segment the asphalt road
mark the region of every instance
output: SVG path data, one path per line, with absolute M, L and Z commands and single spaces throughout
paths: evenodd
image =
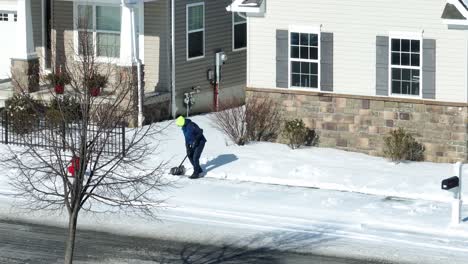
M 145 264 L 153 263 L 166 264 L 231 264 L 235 263 L 252 264 L 283 264 L 307 264 L 360 264 L 383 263 L 374 261 L 337 258 L 328 256 L 306 255 L 276 251 L 265 248 L 250 249 L 246 248 L 235 248 L 228 245 L 209 246 L 135 237 L 129 237 L 94 231 L 79 230 L 77 234 L 75 257 L 75 263 L 108 263 L 117 264 L 122 263 Z M 23 263 L 40 264 L 63 263 L 64 244 L 66 232 L 63 228 L 0 220 L 0 263 L 10 264 Z

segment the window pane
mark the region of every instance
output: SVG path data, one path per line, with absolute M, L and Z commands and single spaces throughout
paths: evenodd
M 84 56 L 93 55 L 94 53 L 93 36 L 92 32 L 83 31 L 79 31 L 78 34 L 78 51 L 79 55 L 86 55 Z
M 242 22 L 246 22 L 246 19 L 244 18 L 245 17 L 246 14 L 247 13 L 241 13 L 241 15 L 242 15 L 241 17 L 236 11 L 234 14 L 234 21 L 235 23 Z M 242 16 L 244 16 L 244 17 L 243 18 Z
M 309 48 L 310 52 L 310 59 L 314 59 L 314 60 L 318 59 L 318 48 Z
M 391 44 L 391 51 L 400 51 L 400 39 L 392 39 Z
M 97 6 L 96 9 L 96 29 L 99 30 L 113 31 L 120 32 L 121 28 L 121 20 L 120 7 L 102 6 Z
M 392 80 L 401 80 L 401 69 L 397 68 L 392 68 Z
M 244 48 L 246 47 L 247 39 L 247 24 L 245 23 L 241 24 L 239 24 L 234 26 L 234 31 L 235 29 L 234 36 L 234 48 L 237 49 Z
M 310 34 L 309 39 L 309 46 L 313 46 L 317 47 L 318 45 L 318 35 L 316 34 Z
M 410 94 L 410 82 L 406 82 L 404 81 L 402 82 L 402 86 L 401 93 L 404 94 Z
M 80 29 L 93 29 L 93 7 L 88 5 L 79 5 L 78 8 L 78 19 L 77 23 L 78 23 L 77 27 Z
M 302 47 L 301 45 L 300 50 L 300 58 L 305 59 L 309 59 L 309 55 L 308 51 L 309 51 L 308 47 Z
M 188 36 L 188 54 L 189 58 L 197 57 L 202 56 L 204 55 L 203 46 L 203 30 L 199 32 L 189 33 Z
M 98 33 L 97 36 L 97 56 L 116 58 L 120 57 L 120 34 L 106 33 Z
M 300 74 L 292 74 L 291 83 L 292 81 L 291 86 L 301 87 L 300 86 Z
M 419 82 L 413 82 L 412 84 L 411 82 L 412 91 L 412 95 L 419 95 Z
M 410 54 L 408 53 L 401 53 L 401 65 L 409 66 L 410 64 Z
M 411 66 L 419 66 L 420 64 L 420 55 L 418 54 L 411 54 Z
M 392 52 L 392 56 L 391 54 L 392 60 L 392 64 L 395 65 L 400 65 L 400 53 L 398 52 Z
M 401 82 L 399 81 L 392 81 L 392 93 L 396 94 L 400 94 L 401 92 Z
M 292 62 L 291 63 L 291 69 L 292 73 L 300 73 L 300 62 L 296 62 L 294 61 Z
M 299 58 L 299 47 L 297 46 L 291 46 L 291 58 Z
M 310 76 L 308 75 L 303 75 L 305 74 L 301 75 L 301 87 L 310 87 Z
M 309 64 L 311 63 L 305 62 L 301 62 L 301 73 L 304 74 L 309 74 L 310 70 Z
M 299 45 L 299 33 L 291 33 L 291 44 L 294 45 Z
M 318 88 L 318 76 L 316 75 L 311 75 L 310 78 L 311 85 L 310 87 L 314 88 Z
M 402 69 L 402 80 L 406 81 L 410 81 L 411 79 L 410 75 L 411 71 L 410 69 Z
M 311 65 L 310 70 L 311 68 L 310 73 L 313 74 L 318 74 L 318 63 L 310 63 L 310 67 Z
M 193 30 L 202 29 L 204 25 L 203 5 L 199 5 L 197 6 L 193 6 L 188 8 L 188 28 L 190 31 Z
M 411 70 L 411 81 L 414 82 L 419 82 L 420 80 L 420 71 L 418 70 Z
M 401 51 L 409 52 L 410 50 L 410 40 L 404 39 L 402 39 L 401 42 Z
M 418 40 L 411 40 L 411 52 L 418 52 L 419 54 L 420 50 L 420 41 Z
M 307 46 L 309 42 L 309 34 L 301 33 L 300 36 L 300 44 L 303 45 Z

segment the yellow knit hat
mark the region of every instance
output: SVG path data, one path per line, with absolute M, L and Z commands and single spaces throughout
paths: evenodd
M 185 122 L 185 118 L 183 116 L 179 116 L 176 120 L 176 125 L 180 127 L 184 126 Z

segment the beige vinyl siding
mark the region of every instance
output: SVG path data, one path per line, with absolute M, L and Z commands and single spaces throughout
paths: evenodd
M 153 3 L 146 3 L 144 7 L 144 31 L 145 35 L 144 40 L 144 47 L 145 53 L 144 57 L 145 67 L 145 91 L 150 92 L 154 91 L 165 92 L 170 92 L 170 51 L 169 47 L 170 43 L 170 10 L 168 1 L 158 1 Z
M 450 30 L 442 23 L 440 16 L 447 1 L 441 0 L 405 0 L 383 1 L 359 0 L 353 1 L 331 0 L 319 0 L 315 1 L 305 0 L 278 1 L 270 0 L 267 5 L 267 12 L 265 17 L 249 17 L 249 45 L 248 50 L 249 72 L 249 87 L 276 88 L 275 75 L 276 56 L 275 37 L 276 29 L 288 29 L 290 25 L 303 26 L 317 26 L 322 25 L 322 32 L 334 32 L 334 92 L 339 93 L 362 95 L 375 95 L 375 43 L 377 34 L 387 36 L 390 31 L 420 32 L 424 29 L 423 38 L 436 39 L 436 100 L 445 101 L 462 102 L 467 100 L 467 86 L 465 78 L 467 70 L 466 54 L 467 50 L 467 33 L 461 30 Z

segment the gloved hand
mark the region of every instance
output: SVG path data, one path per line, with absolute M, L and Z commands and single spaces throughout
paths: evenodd
M 192 151 L 193 153 L 193 149 L 194 149 L 192 144 L 186 144 L 186 151 L 189 156 L 191 156 Z

